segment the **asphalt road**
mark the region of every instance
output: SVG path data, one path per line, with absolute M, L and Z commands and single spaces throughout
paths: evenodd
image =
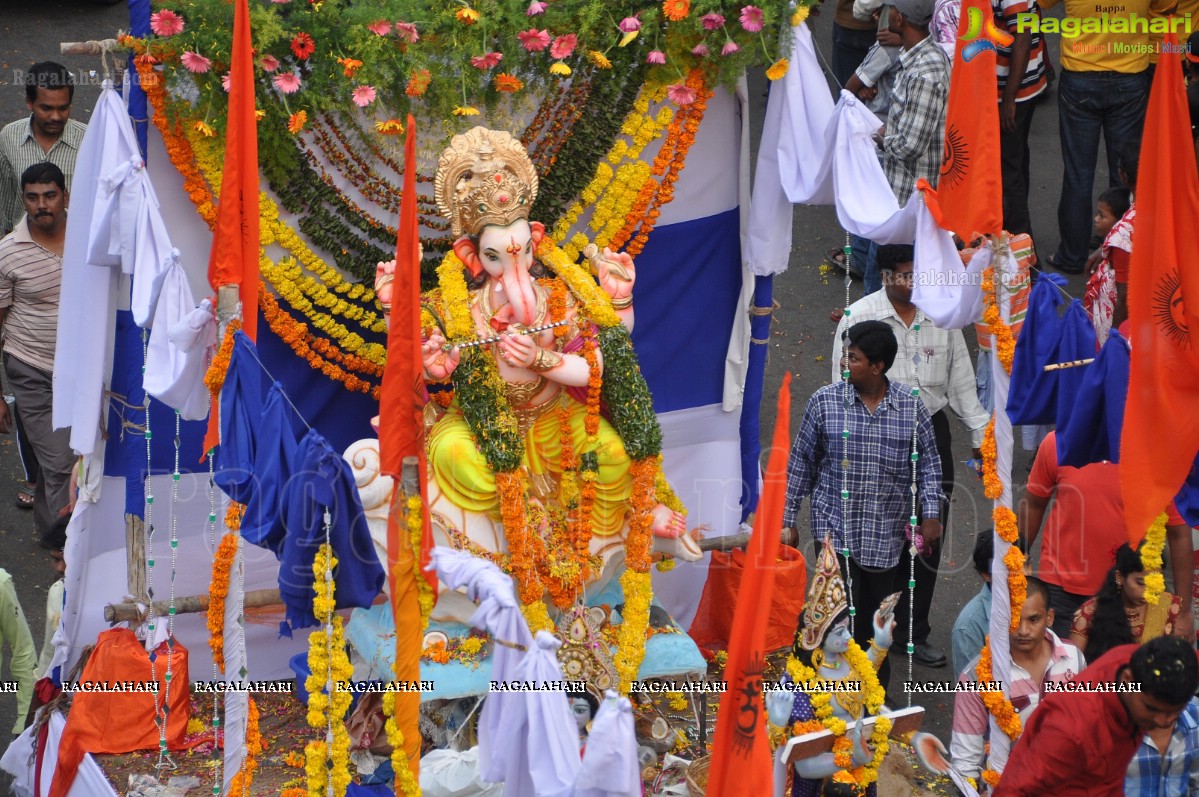
M 794 215 L 794 246 L 789 270 L 775 279 L 775 297 L 781 306 L 775 315 L 767 372 L 762 428 L 763 445 L 769 445 L 775 414 L 774 396 L 786 370 L 794 374 L 791 428 L 796 430 L 808 395 L 827 382 L 834 324 L 828 318 L 829 311 L 844 304 L 845 288 L 837 273 L 822 278 L 819 267 L 826 251 L 845 242 L 832 207 L 798 206 Z M 98 58 L 58 56 L 59 42 L 106 38 L 129 25 L 125 4 L 106 6 L 84 0 L 4 0 L 0 23 L 0 123 L 26 115 L 23 87 L 14 84 L 15 74 L 37 60 L 58 59 L 83 79 L 75 95 L 73 117 L 86 122 L 98 95 L 102 66 Z M 0 438 L 0 565 L 12 574 L 37 646 L 41 640 L 46 590 L 53 578 L 45 552 L 36 545 L 31 514 L 16 508 L 13 501 L 22 476 L 11 437 Z M 975 533 L 990 526 L 990 510 L 978 482 L 968 476 L 955 488 L 934 611 L 932 642 L 949 653 L 949 631 L 959 609 L 980 587 L 970 557 Z M 1030 143 L 1033 151 L 1031 211 L 1041 255 L 1051 253 L 1057 246 L 1056 211 L 1061 172 L 1055 92 L 1038 104 Z M 926 701 L 926 728 L 949 742 L 950 701 Z M 761 74 L 751 76 L 752 125 L 755 139 L 760 127 L 767 85 Z M 831 13 L 813 19 L 816 44 L 826 59 L 831 45 Z M 0 694 L 0 743 L 15 717 L 15 698 Z M 970 457 L 967 432 L 954 420 L 955 460 L 961 463 Z M 948 668 L 933 670 L 915 667 L 916 679 L 940 680 L 952 678 Z M 1029 457 L 1017 451 L 1014 473 L 1019 498 Z M 907 659 L 897 658 L 894 683 L 907 676 Z M 1081 297 L 1082 278 L 1070 277 L 1069 292 Z M 861 282 L 851 284 L 851 301 L 861 297 Z M 1106 183 L 1106 164 L 1100 163 L 1097 186 Z M 1056 64 L 1058 38 L 1050 35 L 1049 42 Z M 973 349 L 973 330 L 967 330 L 967 341 Z M 4 678 L 10 678 L 5 655 Z

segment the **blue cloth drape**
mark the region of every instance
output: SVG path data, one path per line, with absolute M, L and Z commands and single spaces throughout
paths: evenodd
M 1042 277 L 1032 291 L 1027 316 L 1016 345 L 1007 410 L 1012 424 L 1057 424 L 1059 411 L 1069 412 L 1069 404 L 1081 386 L 1083 375 L 1077 368 L 1045 372 L 1044 366 L 1050 363 L 1095 357 L 1096 343 L 1094 330 L 1080 301 L 1074 299 L 1059 318 L 1058 311 L 1063 302 L 1056 285 L 1046 277 Z
M 760 411 L 772 316 L 754 313 L 751 317 L 751 342 L 749 347 L 747 368 L 739 428 L 741 449 L 742 494 L 741 498 L 742 522 L 756 509 L 760 491 Z M 756 276 L 752 307 L 756 310 L 764 312 L 773 308 L 772 288 L 773 276 Z
M 1064 414 L 1059 411 L 1057 426 L 1057 448 L 1059 465 L 1077 467 L 1100 461 L 1118 462 L 1122 427 L 1129 380 L 1130 357 L 1128 343 L 1114 329 L 1093 363 L 1073 370 L 1081 372 L 1082 379 L 1078 393 L 1063 390 L 1061 398 L 1066 398 L 1069 411 Z
M 280 382 L 275 382 L 269 390 L 256 427 L 256 442 L 254 456 L 254 474 L 255 488 L 247 504 L 241 527 L 242 536 L 247 542 L 269 549 L 280 557 L 286 529 L 278 522 L 280 501 L 287 484 L 298 446 L 295 424 L 295 414 L 289 405 Z

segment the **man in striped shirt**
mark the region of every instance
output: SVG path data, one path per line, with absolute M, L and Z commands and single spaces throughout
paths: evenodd
M 55 430 L 52 423 L 52 385 L 68 196 L 62 171 L 54 163 L 44 162 L 26 168 L 21 180 L 25 213 L 12 233 L 0 241 L 0 334 L 5 372 L 28 438 L 35 450 L 43 474 L 35 493 L 34 512 L 38 540 L 50 532 L 57 517 L 68 510 L 70 473 L 75 459 L 69 443 L 69 429 Z M 0 432 L 8 433 L 12 422 L 6 404 L 0 401 Z
M 1046 685 L 1068 681 L 1084 669 L 1086 663 L 1075 645 L 1062 641 L 1051 629 L 1055 613 L 1049 607 L 1048 587 L 1038 579 L 1029 577 L 1018 629 L 1009 639 L 1011 670 L 1008 682 L 1004 684 L 1009 700 L 1025 726 L 1045 694 Z M 1006 763 L 1006 754 L 1000 755 L 998 746 L 994 747 L 988 761 L 985 742 L 990 716 L 979 692 L 962 691 L 955 693 L 951 747 L 953 768 L 964 777 L 978 778 L 984 766 L 1002 774 Z M 978 682 L 976 671 L 980 658 L 977 654 L 960 675 L 959 683 Z
M 87 126 L 69 118 L 74 88 L 70 73 L 62 65 L 52 62 L 41 62 L 32 66 L 24 76 L 27 104 L 31 116 L 11 123 L 0 130 L 0 236 L 14 229 L 25 211 L 19 179 L 26 169 L 36 163 L 48 161 L 58 166 L 64 175 L 66 190 L 70 189 L 77 153 Z

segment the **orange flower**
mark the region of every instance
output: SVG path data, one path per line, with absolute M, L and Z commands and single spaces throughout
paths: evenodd
M 989 712 L 994 716 L 1001 730 L 1013 741 L 1018 738 L 1022 730 L 1022 724 L 1019 716 L 1014 707 L 1002 691 L 980 691 L 980 695 Z M 976 677 L 979 682 L 988 683 L 994 681 L 992 669 L 992 657 L 988 638 L 980 654 L 979 662 L 976 667 Z
M 290 134 L 297 134 L 303 130 L 306 125 L 308 120 L 308 116 L 305 109 L 290 115 L 287 128 Z
M 425 93 L 431 82 L 431 74 L 429 70 L 423 69 L 413 71 L 410 75 L 406 90 L 406 95 L 413 98 L 421 96 Z
M 223 652 L 223 639 L 225 604 L 229 588 L 231 568 L 237 553 L 240 536 L 234 531 L 230 531 L 223 536 L 214 557 L 209 592 L 209 604 L 206 615 L 207 619 L 206 624 L 209 631 L 209 644 L 212 651 L 214 662 L 221 673 L 225 671 Z
M 363 67 L 363 61 L 349 57 L 337 59 L 337 63 L 343 65 L 343 73 L 345 77 L 352 78 L 359 68 Z
M 470 26 L 476 23 L 481 17 L 480 13 L 476 10 L 468 6 L 457 11 L 455 15 L 457 19 L 465 25 Z
M 523 82 L 511 74 L 501 73 L 496 76 L 494 82 L 495 89 L 500 92 L 507 93 L 514 93 L 519 91 L 524 88 Z
M 663 10 L 664 14 L 670 21 L 677 22 L 686 18 L 690 11 L 690 0 L 664 0 L 663 5 Z

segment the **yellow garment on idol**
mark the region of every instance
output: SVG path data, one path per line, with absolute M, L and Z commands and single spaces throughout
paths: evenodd
M 494 474 L 475 443 L 468 425 L 455 401 L 431 431 L 428 442 L 428 460 L 432 475 L 440 489 L 452 504 L 468 512 L 485 513 L 496 522 L 501 522 L 500 505 Z M 537 495 L 539 477 L 549 476 L 553 483 L 555 496 L 557 483 L 562 472 L 561 461 L 562 448 L 557 406 L 568 410 L 573 450 L 577 458 L 586 452 L 585 406 L 567 395 L 564 390 L 532 424 L 524 438 L 525 450 L 523 465 L 530 475 L 530 496 Z M 598 435 L 596 494 L 592 518 L 594 535 L 600 537 L 614 536 L 622 530 L 632 487 L 629 457 L 619 436 L 609 422 L 600 417 Z

